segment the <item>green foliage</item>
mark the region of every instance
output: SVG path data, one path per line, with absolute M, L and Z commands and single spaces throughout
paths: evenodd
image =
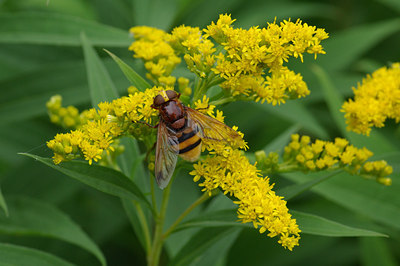
M 30 248 L 8 244 L 0 244 L 0 252 L 1 260 L 2 264 L 7 265 L 23 265 L 52 266 L 52 265 L 69 266 L 74 265 L 53 255 L 37 250 Z
M 26 236 L 34 236 L 34 235 L 43 237 L 54 238 L 71 243 L 89 251 L 98 258 L 102 265 L 106 264 L 103 254 L 93 241 L 83 232 L 81 228 L 68 217 L 60 211 L 55 208 L 55 207 L 39 201 L 28 198 L 19 197 L 17 198 L 9 198 L 8 202 L 10 209 L 10 213 L 9 217 L 1 217 L 0 222 L 0 232 L 3 234 Z
M 118 98 L 118 93 L 106 69 L 86 36 L 85 32 L 81 32 L 81 38 L 84 55 L 89 87 L 90 92 L 92 101 L 92 106 L 95 107 L 101 102 L 108 101 Z
M 291 62 L 291 68 L 303 76 L 311 92 L 310 96 L 275 107 L 267 104 L 236 102 L 222 107 L 228 124 L 239 126 L 250 146 L 249 158 L 253 158 L 254 151 L 278 152 L 289 142 L 291 134 L 296 132 L 327 140 L 345 136 L 356 147 L 366 147 L 374 152 L 374 159 L 385 159 L 394 169 L 392 186 L 388 187 L 344 173 L 289 173 L 269 176 L 278 194 L 288 199 L 288 206 L 303 232 L 299 247 L 290 253 L 246 224 L 238 223 L 232 202 L 224 197 L 209 198 L 206 205 L 195 210 L 173 229 L 161 252 L 161 265 L 310 265 L 323 265 L 326 261 L 338 265 L 395 265 L 399 262 L 400 200 L 400 143 L 397 125 L 390 123 L 383 129 L 374 129 L 369 138 L 346 131 L 343 116 L 339 111 L 344 99 L 352 94 L 351 88 L 368 73 L 400 58 L 400 7 L 397 0 L 336 2 L 322 4 L 317 1 L 246 1 L 242 0 L 228 1 L 157 1 L 123 0 L 25 1 L 3 0 L 0 5 L 0 178 L 0 264 L 11 265 L 106 265 L 145 265 L 145 253 L 150 249 L 154 224 L 153 214 L 160 205 L 162 194 L 156 187 L 154 200 L 149 197 L 152 182 L 144 163 L 145 149 L 131 138 L 121 140 L 126 150 L 118 159 L 119 171 L 78 161 L 69 162 L 56 166 L 52 162 L 50 153 L 44 144 L 60 131 L 48 119 L 45 103 L 54 94 L 62 95 L 66 105 L 75 105 L 82 110 L 104 100 L 109 101 L 125 93 L 128 86 L 133 85 L 142 90 L 151 86 L 144 76 L 144 66 L 127 50 L 132 40 L 128 32 L 129 27 L 137 25 L 155 26 L 168 31 L 180 24 L 202 27 L 217 19 L 219 13 L 230 13 L 244 29 L 254 25 L 266 26 L 268 21 L 300 18 L 309 24 L 326 29 L 330 36 L 326 43 L 326 55 L 319 55 L 317 61 L 306 55 L 303 63 Z M 170 203 L 165 214 L 165 230 L 201 195 L 200 190 L 187 174 L 189 170 L 181 168 L 172 187 Z M 176 69 L 183 77 L 188 73 L 185 69 Z M 32 157 L 42 163 L 32 162 Z

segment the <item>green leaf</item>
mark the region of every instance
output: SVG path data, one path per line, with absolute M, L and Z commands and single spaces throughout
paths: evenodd
M 268 152 L 276 152 L 280 153 L 283 152 L 283 148 L 290 142 L 291 135 L 297 132 L 301 127 L 299 124 L 295 124 L 283 132 L 266 146 L 263 150 L 268 154 Z
M 287 120 L 299 125 L 306 130 L 312 133 L 321 138 L 327 138 L 328 134 L 325 129 L 321 126 L 319 124 L 311 112 L 307 109 L 302 100 L 297 100 L 293 101 L 289 101 L 284 104 L 277 106 L 273 106 L 270 104 L 263 104 L 259 106 L 267 111 L 275 114 Z
M 361 255 L 361 259 L 363 263 L 362 266 L 373 266 L 377 265 L 384 266 L 393 266 L 397 265 L 395 256 L 391 252 L 385 240 L 387 239 L 375 238 L 360 238 Z
M 178 4 L 183 1 L 169 1 L 149 0 L 145 1 L 139 0 L 132 0 L 133 8 L 133 14 L 135 21 L 137 25 L 145 25 L 165 30 L 169 30 L 173 22 L 178 9 Z
M 6 203 L 1 190 L 1 186 L 0 188 L 0 206 L 3 210 L 5 214 L 8 217 L 9 216 L 7 204 Z
M 143 167 L 143 163 L 144 155 L 141 155 L 136 139 L 129 137 L 121 139 L 121 143 L 125 148 L 124 153 L 118 156 L 118 162 L 125 174 L 143 191 L 149 191 L 146 181 L 147 177 Z M 145 251 L 150 250 L 150 235 L 149 230 L 150 226 L 148 222 L 151 218 L 149 216 L 149 211 L 146 209 L 136 201 L 126 199 L 122 199 L 122 203 L 123 207 L 137 238 Z
M 377 0 L 377 2 L 381 3 L 388 6 L 391 9 L 396 10 L 399 14 L 400 12 L 400 2 L 396 0 Z
M 35 249 L 9 244 L 0 243 L 0 264 L 7 266 L 55 266 L 53 265 L 61 266 L 69 266 L 74 265 L 62 259 L 48 253 L 43 252 Z
M 237 221 L 236 209 L 225 209 L 223 210 L 215 211 L 207 213 L 203 213 L 197 217 L 194 218 L 182 223 L 178 226 L 177 226 L 173 232 L 175 232 L 191 228 L 208 227 L 226 227 L 239 226 L 243 226 L 247 227 L 248 225 L 238 222 Z
M 146 89 L 151 87 L 151 85 L 138 74 L 127 64 L 118 57 L 109 51 L 105 49 L 104 49 L 112 58 L 118 65 L 126 77 L 131 83 L 134 86 L 138 88 L 142 93 Z
M 306 191 L 307 191 L 316 185 L 317 185 L 329 179 L 339 173 L 342 170 L 337 170 L 333 172 L 326 175 L 322 175 L 322 176 L 307 182 L 292 185 L 281 189 L 276 192 L 278 195 L 283 196 L 286 201 L 287 201 L 300 194 Z
M 123 198 L 130 199 L 143 203 L 153 210 L 150 203 L 139 188 L 124 175 L 120 172 L 107 167 L 96 165 L 89 165 L 85 162 L 77 161 L 64 162 L 56 166 L 51 159 L 38 156 L 26 153 L 20 153 L 23 155 L 30 157 L 67 175 L 102 192 Z
M 124 153 L 118 156 L 118 161 L 124 173 L 143 191 L 148 191 L 148 190 L 144 183 L 146 176 L 142 165 L 144 157 L 140 152 L 136 139 L 129 137 L 121 139 L 121 143 L 125 148 Z M 150 226 L 148 222 L 148 210 L 142 208 L 138 201 L 135 201 L 126 199 L 122 199 L 122 205 L 135 233 L 135 234 L 143 248 L 146 252 L 150 250 L 151 243 L 149 230 Z
M 387 235 L 381 233 L 363 229 L 356 228 L 341 224 L 324 218 L 319 216 L 292 210 L 290 212 L 296 220 L 302 233 L 315 235 L 335 237 L 354 237 L 358 236 L 381 237 L 387 237 Z
M 374 181 L 370 180 L 366 180 L 358 176 L 352 176 L 345 172 L 343 172 L 311 189 L 313 191 L 327 199 L 354 212 L 386 225 L 399 229 L 400 225 L 397 221 L 400 221 L 400 195 L 398 192 L 400 189 L 400 185 L 394 178 L 392 186 L 385 186 Z M 306 174 L 300 173 L 287 173 L 282 176 L 297 183 L 307 182 L 312 180 L 323 173 L 310 173 Z
M 378 154 L 396 151 L 396 148 L 386 139 L 375 130 L 369 137 L 354 133 L 347 130 L 344 115 L 344 113 L 340 112 L 341 107 L 344 102 L 344 100 L 341 94 L 333 84 L 332 79 L 328 75 L 326 71 L 317 65 L 313 65 L 312 69 L 314 73 L 317 77 L 321 85 L 321 87 L 324 93 L 325 100 L 328 106 L 331 115 L 337 126 L 340 130 L 343 135 L 354 145 L 359 148 L 366 147 Z
M 329 220 L 318 216 L 296 211 L 289 210 L 290 212 L 297 221 L 303 233 L 308 234 L 328 236 L 386 236 L 386 235 L 368 230 L 356 228 L 352 227 Z M 248 223 L 245 224 L 237 222 L 236 209 L 227 209 L 218 211 L 202 214 L 200 216 L 183 223 L 176 228 L 174 232 L 191 228 L 200 227 L 206 228 L 209 227 L 246 227 L 253 228 L 252 224 Z
M 238 6 L 242 3 L 244 3 L 239 0 L 221 0 L 217 1 L 209 0 L 204 0 L 197 2 L 198 1 L 193 1 L 195 4 L 190 5 L 186 10 L 183 20 L 183 24 L 188 25 L 195 25 L 199 27 L 204 27 L 210 24 L 211 20 L 215 22 L 218 18 L 219 14 L 223 14 L 230 11 L 228 10 L 239 10 Z M 144 1 L 136 0 L 142 2 Z
M 118 93 L 111 79 L 109 74 L 106 69 L 96 52 L 91 45 L 84 32 L 81 32 L 81 40 L 82 42 L 88 79 L 90 93 L 93 107 L 97 107 L 100 102 L 111 101 L 114 99 L 118 98 Z
M 92 21 L 57 13 L 43 12 L 19 12 L 21 13 L 0 14 L 0 43 L 46 44 L 56 45 L 81 46 L 80 34 L 83 30 L 94 45 L 99 46 L 128 47 L 131 41 L 132 41 L 127 31 L 115 28 Z
M 53 238 L 65 241 L 80 247 L 90 252 L 100 261 L 102 265 L 106 265 L 105 259 L 102 253 L 95 243 L 88 237 L 84 231 L 67 216 L 59 210 L 50 204 L 29 198 L 16 197 L 9 199 L 10 213 L 9 218 L 0 217 L 0 233 L 4 234 L 17 235 L 41 236 Z
M 400 30 L 400 18 L 390 20 L 377 22 L 372 24 L 368 24 L 349 28 L 335 34 L 325 41 L 322 44 L 327 55 L 319 56 L 318 60 L 318 64 L 323 66 L 331 72 L 333 70 L 340 70 L 350 66 L 355 61 L 373 47 L 386 38 Z
M 137 201 L 128 200 L 126 199 L 122 199 L 122 203 L 126 214 L 130 222 L 135 233 L 135 235 L 138 239 L 144 250 L 148 253 L 151 248 L 151 243 L 149 229 L 149 225 L 145 216 L 142 208 Z
M 198 258 L 207 250 L 212 247 L 213 244 L 222 239 L 237 231 L 237 228 L 223 227 L 217 228 L 206 228 L 201 230 L 194 235 L 178 253 L 172 260 L 169 264 L 170 266 L 187 265 L 194 261 Z
M 331 115 L 337 126 L 344 135 L 347 133 L 344 115 L 340 110 L 343 103 L 344 103 L 344 99 L 337 89 L 335 87 L 327 72 L 319 66 L 317 64 L 313 64 L 311 68 L 314 73 L 319 81 L 325 97 L 325 100 L 328 105 L 329 110 Z
M 46 11 L 50 13 L 61 13 L 68 14 L 84 18 L 91 19 L 95 19 L 96 15 L 94 12 L 93 8 L 89 3 L 78 0 L 61 1 L 47 0 L 44 2 L 40 0 L 10 1 L 5 0 L 7 1 L 3 1 L 3 7 L 13 10 L 26 11 L 32 10 L 39 11 Z
M 334 6 L 323 3 L 280 1 L 276 2 L 272 5 L 266 1 L 264 2 L 259 2 L 256 4 L 243 6 L 235 15 L 236 17 L 240 18 L 235 24 L 236 27 L 250 28 L 255 25 L 263 25 L 267 22 L 273 22 L 275 18 L 278 22 L 288 18 L 300 18 L 304 19 L 310 17 L 321 17 L 325 19 L 328 19 L 333 17 L 336 11 Z M 268 13 L 264 11 L 268 9 Z
M 28 72 L 6 80 L 0 81 L 0 86 L 2 89 L 2 94 L 0 98 L 0 124 L 21 122 L 23 120 L 47 114 L 45 104 L 52 95 L 61 94 L 65 105 L 86 105 L 90 98 L 90 94 L 88 88 L 88 81 L 85 72 L 85 65 L 81 60 L 62 63 L 50 64 L 47 66 L 42 67 L 37 70 Z M 126 87 L 129 85 L 124 76 L 120 74 L 120 70 L 114 67 L 115 64 L 111 58 L 105 58 L 104 63 L 108 68 L 113 78 L 113 82 L 120 88 L 124 88 L 120 91 L 126 91 Z
M 231 248 L 235 243 L 241 231 L 242 230 L 236 230 L 225 237 L 220 239 L 204 252 L 202 253 L 201 257 L 190 265 L 196 266 L 211 265 L 228 265 L 230 264 L 223 263 L 229 252 Z

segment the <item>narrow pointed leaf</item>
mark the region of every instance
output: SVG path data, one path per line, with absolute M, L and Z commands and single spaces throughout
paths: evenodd
M 44 12 L 20 12 L 18 13 L 0 14 L 0 43 L 15 43 L 38 44 L 63 45 L 74 46 L 80 46 L 81 42 L 80 37 L 81 31 L 85 32 L 94 46 L 101 46 L 126 47 L 130 45 L 131 39 L 128 32 L 120 29 L 105 25 L 96 22 L 58 13 Z
M 9 215 L 8 210 L 8 208 L 2 193 L 1 191 L 1 187 L 0 190 L 0 207 L 4 212 L 7 217 Z
M 26 153 L 20 153 L 23 155 L 30 157 L 67 175 L 79 181 L 105 193 L 123 198 L 139 201 L 143 203 L 152 209 L 151 205 L 142 192 L 129 178 L 118 171 L 106 167 L 95 165 L 89 165 L 85 162 L 77 161 L 64 162 L 56 166 L 50 158 L 44 158 L 39 156 Z
M 218 227 L 244 226 L 246 227 L 247 225 L 237 221 L 236 209 L 227 209 L 223 210 L 215 211 L 207 213 L 203 213 L 198 217 L 194 218 L 182 223 L 175 228 L 174 232 L 190 228 L 207 227 Z
M 301 127 L 299 124 L 295 124 L 283 132 L 276 138 L 272 141 L 263 149 L 266 153 L 271 152 L 283 152 L 283 148 L 290 142 L 290 138 L 292 134 L 296 133 Z
M 196 261 L 192 264 L 190 265 L 196 266 L 209 265 L 213 265 L 218 264 L 215 262 L 219 262 L 224 260 L 228 255 L 233 245 L 235 245 L 237 239 L 241 232 L 241 230 L 237 230 L 222 238 L 213 244 L 213 246 L 209 248 L 204 252 L 202 254 L 200 258 L 196 259 Z M 230 264 L 226 264 L 224 265 L 228 265 Z
M 302 232 L 302 233 L 309 234 L 327 236 L 335 237 L 348 236 L 378 236 L 382 237 L 387 235 L 368 230 L 351 227 L 325 218 L 297 211 L 289 210 L 289 211 L 297 221 Z M 254 228 L 251 223 L 244 224 L 237 221 L 236 210 L 234 209 L 227 209 L 203 214 L 200 216 L 187 221 L 178 226 L 174 232 L 190 228 L 205 227 L 243 227 Z
M 326 131 L 317 121 L 301 100 L 297 100 L 293 101 L 289 101 L 284 104 L 277 106 L 273 106 L 269 104 L 265 103 L 260 105 L 265 111 L 273 113 L 287 120 L 299 125 L 304 129 L 312 133 L 321 138 L 327 138 L 328 136 Z
M 0 243 L 0 265 L 13 266 L 52 266 L 56 265 L 61 266 L 71 266 L 74 265 L 60 258 L 48 253 L 34 249 L 16 245 Z
M 400 13 L 400 2 L 396 0 L 380 0 L 376 1 L 378 2 L 385 5 L 391 9 L 394 10 L 396 10 L 397 13 Z
M 124 153 L 118 157 L 118 162 L 123 172 L 140 188 L 144 191 L 148 191 L 148 188 L 144 184 L 147 176 L 144 171 L 142 163 L 145 155 L 141 155 L 136 139 L 130 138 L 121 138 L 121 143 L 125 148 Z M 150 249 L 150 234 L 149 230 L 150 226 L 148 217 L 149 211 L 145 208 L 137 201 L 125 199 L 122 199 L 122 205 L 136 235 L 144 250 L 147 251 Z
M 149 83 L 145 80 L 138 74 L 127 64 L 118 57 L 109 51 L 105 49 L 105 50 L 112 58 L 118 65 L 126 77 L 131 83 L 132 85 L 136 87 L 141 91 L 146 91 L 144 90 L 151 87 Z
M 400 30 L 400 18 L 377 22 L 369 24 L 352 27 L 337 33 L 332 38 L 332 36 L 322 44 L 327 55 L 320 56 L 318 59 L 318 64 L 323 66 L 330 71 L 343 69 L 347 67 L 359 57 L 365 53 L 370 49 L 389 36 L 396 33 Z
M 90 94 L 91 94 L 92 106 L 95 107 L 101 102 L 107 101 L 109 102 L 114 99 L 118 98 L 118 93 L 112 81 L 110 76 L 102 62 L 94 49 L 91 45 L 89 41 L 84 32 L 81 35 L 81 40 L 82 42 L 88 79 Z
M 128 200 L 126 199 L 122 199 L 122 203 L 126 214 L 131 224 L 137 238 L 145 251 L 149 253 L 151 242 L 150 237 L 149 226 L 146 217 L 142 208 L 137 201 Z
M 319 216 L 292 210 L 290 212 L 296 220 L 299 226 L 303 233 L 315 235 L 335 237 L 352 237 L 359 236 L 382 237 L 387 237 L 387 235 L 381 233 L 368 230 L 351 227 L 340 223 L 329 220 Z
M 360 241 L 361 259 L 363 263 L 362 265 L 367 266 L 373 266 L 377 265 L 388 266 L 393 266 L 397 265 L 394 250 L 391 253 L 391 249 L 384 239 L 380 238 L 361 238 Z
M 80 247 L 92 253 L 100 261 L 102 265 L 106 264 L 104 256 L 97 246 L 78 225 L 67 216 L 55 207 L 49 204 L 30 198 L 17 197 L 9 199 L 10 210 L 10 214 L 8 218 L 4 217 L 0 217 L 0 234 L 36 236 L 48 237 L 62 240 Z
M 395 182 L 390 186 L 385 186 L 374 181 L 370 180 L 364 180 L 358 176 L 352 176 L 346 172 L 342 172 L 336 176 L 312 188 L 312 191 L 337 204 L 346 208 L 354 213 L 357 213 L 369 218 L 374 221 L 399 229 L 400 225 L 397 221 L 400 221 L 400 195 L 398 192 L 400 188 L 399 184 Z M 299 183 L 310 181 L 320 174 L 287 173 L 282 176 L 294 182 Z
M 201 230 L 192 237 L 189 241 L 178 253 L 172 260 L 168 266 L 188 265 L 199 257 L 214 244 L 218 241 L 226 237 L 232 233 L 238 230 L 237 228 L 223 227 L 217 228 L 205 228 Z
M 272 5 L 266 1 L 264 2 L 259 2 L 258 4 L 250 5 L 240 10 L 237 16 L 241 18 L 239 21 L 235 22 L 235 26 L 239 27 L 248 28 L 254 25 L 264 25 L 266 21 L 274 21 L 274 19 L 280 20 L 290 18 L 301 18 L 305 19 L 309 17 L 322 17 L 326 19 L 334 17 L 335 12 L 338 12 L 334 6 L 323 3 L 301 2 L 290 2 L 282 1 L 276 2 Z M 269 10 L 269 12 L 265 14 L 265 10 Z
M 276 192 L 278 195 L 283 196 L 286 201 L 287 201 L 300 194 L 308 190 L 324 181 L 326 181 L 340 172 L 340 170 L 338 170 L 331 173 L 324 175 L 320 177 L 307 182 L 292 185 L 281 189 Z

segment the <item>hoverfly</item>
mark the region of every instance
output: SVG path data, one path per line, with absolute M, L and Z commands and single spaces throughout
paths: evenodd
M 155 162 L 155 175 L 158 186 L 163 189 L 167 186 L 174 171 L 176 164 L 178 155 L 185 160 L 192 162 L 197 160 L 201 153 L 201 149 L 202 139 L 211 139 L 217 141 L 231 142 L 238 143 L 243 142 L 242 137 L 234 130 L 223 123 L 196 110 L 183 105 L 179 99 L 180 95 L 172 90 L 166 90 L 159 93 L 153 100 L 152 108 L 159 110 L 159 120 L 156 147 Z

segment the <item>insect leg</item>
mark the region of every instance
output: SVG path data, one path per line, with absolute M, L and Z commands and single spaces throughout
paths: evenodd
M 153 126 L 153 125 L 146 123 L 148 122 L 140 121 L 135 122 L 137 123 L 141 123 L 146 125 L 152 128 L 154 128 L 158 127 L 159 124 L 157 122 L 157 124 Z

